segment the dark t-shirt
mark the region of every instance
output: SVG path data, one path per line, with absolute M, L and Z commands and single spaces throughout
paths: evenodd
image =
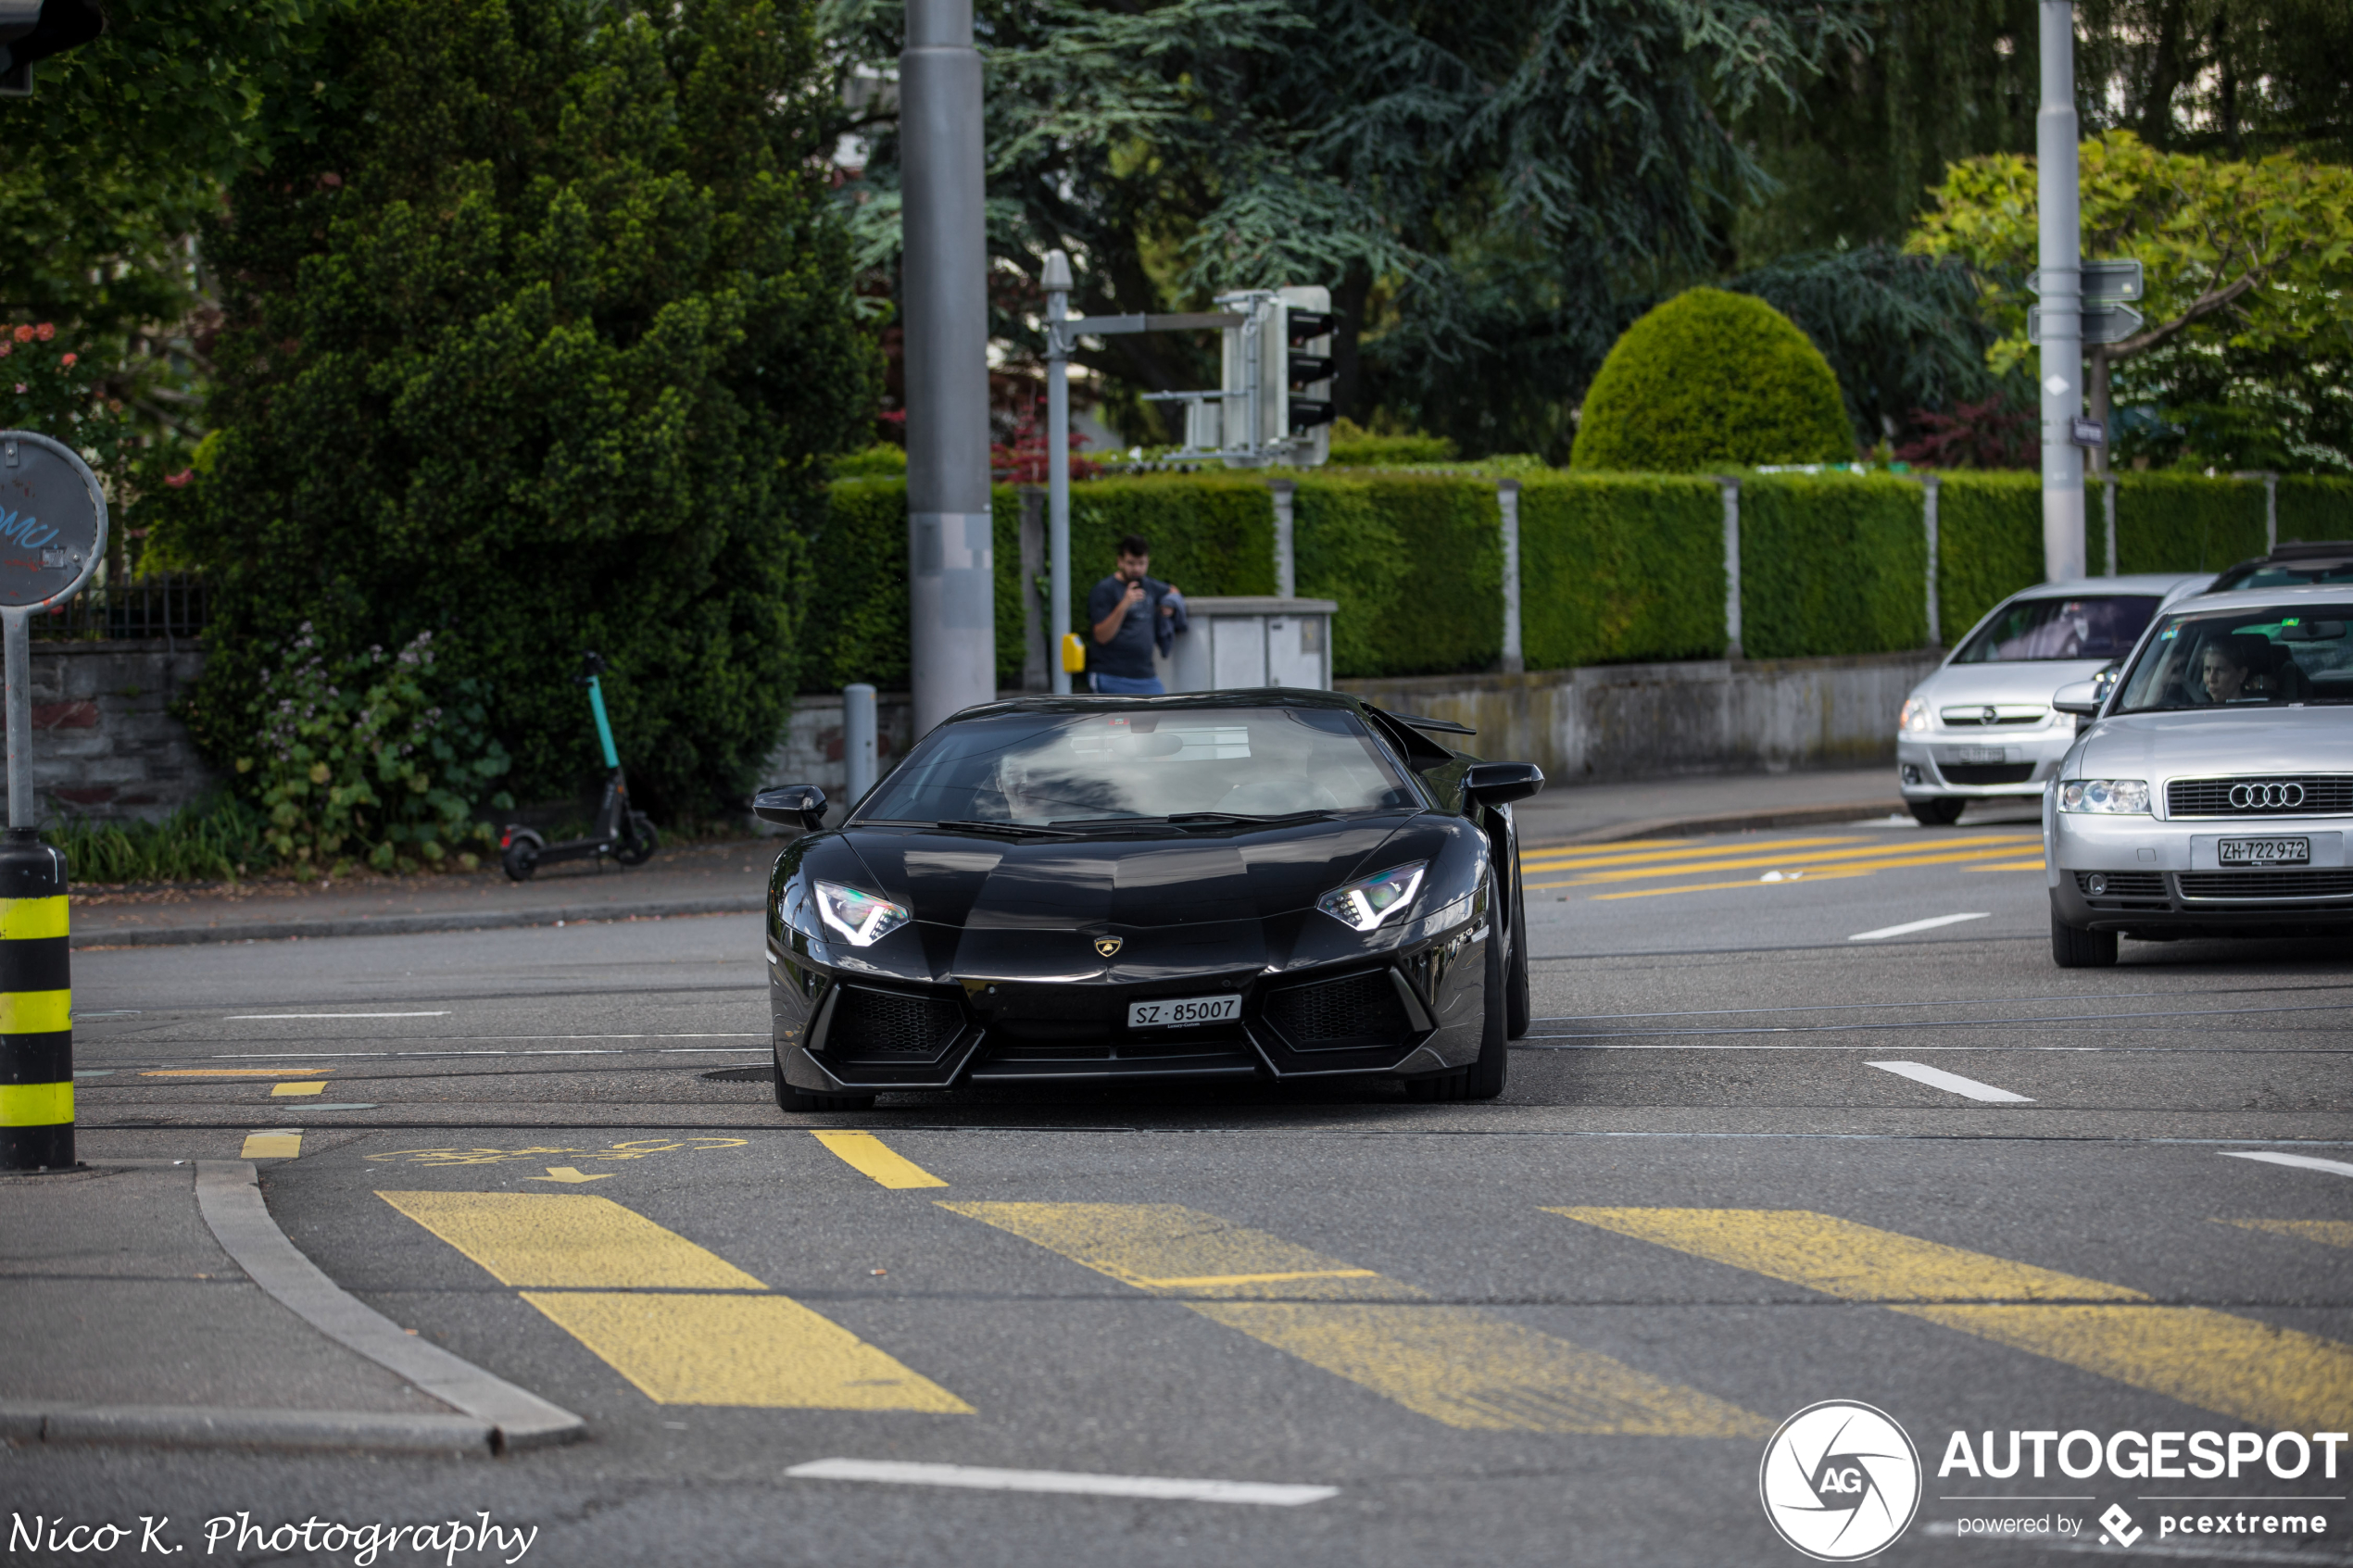
M 1128 610 L 1109 643 L 1095 641 L 1092 629 L 1109 616 L 1126 594 L 1126 583 L 1114 575 L 1101 580 L 1089 593 L 1087 616 L 1088 667 L 1090 672 L 1141 679 L 1153 677 L 1154 628 L 1168 585 L 1147 575 L 1142 581 L 1147 596 Z

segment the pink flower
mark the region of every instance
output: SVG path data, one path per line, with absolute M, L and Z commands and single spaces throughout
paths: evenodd
M 19 325 L 14 329 L 13 335 L 17 342 L 24 343 L 32 341 L 34 336 L 34 329 L 28 325 Z
M 35 334 L 40 341 L 46 342 L 52 340 L 55 334 L 54 323 L 42 322 L 34 329 Z
M 13 344 L 5 337 L 0 337 L 0 358 L 6 358 L 13 350 Z
M 165 482 L 167 485 L 175 488 L 183 487 L 192 482 L 194 475 L 193 468 L 166 477 Z
M 25 393 L 27 388 L 25 383 L 15 383 L 14 389 L 15 393 L 20 395 Z
M 67 353 L 61 357 L 60 362 L 62 366 L 70 367 L 77 362 L 78 356 L 72 353 Z

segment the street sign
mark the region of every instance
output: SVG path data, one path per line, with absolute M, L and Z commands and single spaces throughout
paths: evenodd
M 2106 445 L 2105 428 L 2103 422 L 2098 420 L 2078 418 L 2072 420 L 2072 440 L 2076 445 L 2090 447 L 2100 447 Z
M 2087 303 L 2081 311 L 2081 342 L 2086 346 L 2120 342 L 2135 334 L 2144 324 L 2144 317 L 2126 305 Z M 2031 345 L 2042 342 L 2043 307 L 2032 307 L 2029 311 L 2028 337 Z
M 2140 300 L 2144 296 L 2145 273 L 2142 262 L 2135 258 L 2085 261 L 2081 264 L 2079 291 L 2081 299 L 2087 304 Z M 2028 290 L 2040 296 L 2040 274 L 2029 278 Z
M 107 511 L 97 480 L 76 452 L 51 438 L 28 432 L 0 431 L 0 608 L 41 609 L 71 596 L 87 581 L 104 552 Z

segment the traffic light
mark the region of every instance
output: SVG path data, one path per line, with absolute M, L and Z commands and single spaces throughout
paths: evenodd
M 32 92 L 32 64 L 96 39 L 105 30 L 105 17 L 96 0 L 0 0 L 0 96 L 30 96 Z
M 1241 307 L 1242 323 L 1223 330 L 1222 398 L 1192 405 L 1188 440 L 1197 447 L 1226 450 L 1228 466 L 1246 467 L 1273 462 L 1312 467 L 1327 461 L 1334 410 L 1330 396 L 1332 313 L 1327 288 L 1302 286 L 1219 297 L 1222 305 Z

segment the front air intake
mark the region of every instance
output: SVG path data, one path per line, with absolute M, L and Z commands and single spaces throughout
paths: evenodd
M 1265 1018 L 1295 1050 L 1332 1050 L 1402 1044 L 1415 1032 L 1388 970 L 1378 970 L 1344 978 L 1290 987 L 1271 993 L 1265 1004 Z
M 827 1056 L 846 1060 L 910 1060 L 934 1059 L 950 1047 L 964 1023 L 961 1003 L 949 997 L 879 990 L 863 985 L 842 985 L 835 1003 L 822 1048 Z

